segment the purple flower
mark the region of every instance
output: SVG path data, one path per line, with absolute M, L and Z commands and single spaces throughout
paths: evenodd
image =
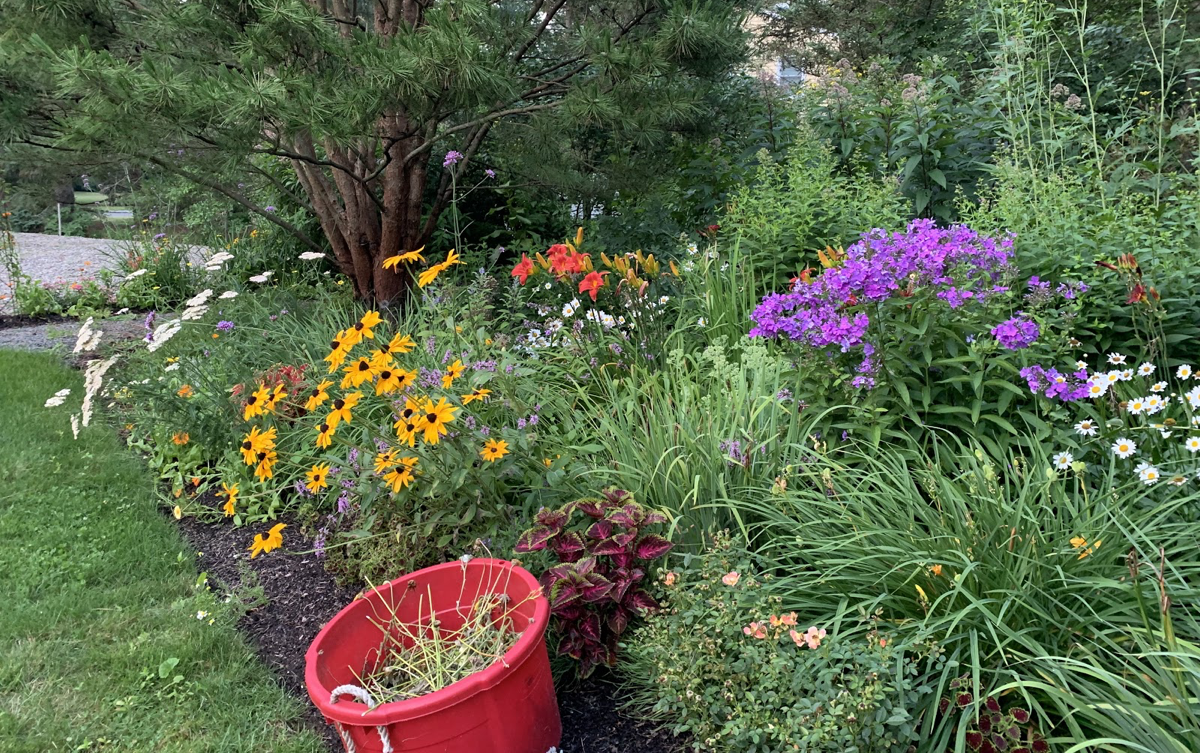
M 162 239 L 166 237 L 166 233 L 159 233 L 153 236 L 153 240 L 158 240 Z
M 156 312 L 152 310 L 146 316 L 144 320 L 144 328 L 148 331 L 144 338 L 146 342 L 153 342 L 153 333 L 156 316 Z
M 727 455 L 727 464 L 730 466 L 744 466 L 748 459 L 748 453 L 744 452 L 740 441 L 735 439 L 727 439 L 719 442 L 718 449 Z
M 343 514 L 349 511 L 351 505 L 350 500 L 349 491 L 343 491 L 337 499 L 337 512 Z
M 776 400 L 781 403 L 790 402 L 793 398 L 792 392 L 787 388 L 781 388 L 776 394 Z
M 491 169 L 487 169 L 485 172 L 485 176 L 490 179 L 495 179 L 496 175 L 495 171 Z
M 1016 350 L 1026 348 L 1038 339 L 1040 332 L 1038 325 L 1023 314 L 1019 314 L 1009 319 L 992 329 L 991 333 L 1004 348 L 1011 350 Z
M 269 205 L 264 208 L 264 211 L 268 213 L 272 213 L 276 212 L 276 207 L 272 205 Z
M 148 216 L 147 220 L 153 221 L 157 219 L 158 217 L 158 212 L 154 212 L 149 215 Z
M 519 418 L 516 425 L 518 429 L 524 429 L 527 424 L 526 418 Z
M 1066 402 L 1073 402 L 1088 397 L 1089 387 L 1086 370 L 1080 370 L 1072 374 L 1064 374 L 1052 368 L 1046 369 L 1038 364 L 1020 369 L 1020 375 L 1025 378 L 1032 393 Z
M 853 387 L 861 389 L 873 389 L 876 383 L 874 378 L 865 376 L 855 376 L 851 383 Z
M 459 151 L 452 150 L 447 152 L 444 158 L 443 165 L 444 168 L 448 168 L 456 164 L 462 160 L 463 156 Z
M 324 558 L 328 532 L 326 528 L 322 528 L 318 532 L 313 541 L 314 553 L 315 557 L 319 559 Z
M 223 332 L 229 332 L 233 330 L 235 326 L 234 322 L 230 321 L 223 321 L 225 320 L 217 322 L 216 329 Z

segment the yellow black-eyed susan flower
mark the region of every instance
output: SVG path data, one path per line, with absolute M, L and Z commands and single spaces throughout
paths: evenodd
M 334 429 L 340 422 L 344 421 L 349 424 L 352 419 L 352 410 L 363 396 L 363 392 L 356 392 L 345 395 L 343 398 L 334 399 L 331 405 L 332 410 L 325 421 Z
M 398 265 L 402 263 L 409 264 L 419 261 L 424 262 L 425 260 L 421 253 L 425 249 L 423 246 L 413 251 L 405 252 L 395 256 L 389 257 L 383 261 L 382 266 L 385 269 L 392 269 L 398 271 Z
M 243 413 L 243 418 L 247 421 L 253 418 L 264 414 L 267 409 L 267 405 L 270 398 L 270 392 L 265 385 L 260 383 L 254 393 L 247 397 L 247 401 Z
M 237 484 L 231 485 L 223 484 L 223 489 L 216 495 L 225 497 L 225 502 L 222 509 L 226 516 L 233 516 L 236 512 L 236 504 L 238 497 L 239 490 Z
M 460 396 L 464 405 L 468 405 L 477 400 L 486 401 L 487 397 L 491 394 L 490 390 L 482 388 L 477 388 L 470 393 Z
M 306 411 L 312 411 L 321 406 L 329 397 L 327 390 L 333 385 L 333 382 L 328 380 L 322 380 L 317 387 L 312 390 L 307 399 L 304 407 Z
M 257 463 L 255 467 L 254 475 L 261 480 L 264 480 L 273 477 L 273 467 L 277 460 L 277 452 L 272 449 L 258 452 L 256 456 Z
M 319 448 L 327 448 L 331 445 L 332 437 L 335 432 L 335 427 L 326 422 L 324 422 L 317 427 L 318 433 L 316 443 Z
M 315 493 L 322 489 L 328 488 L 328 476 L 330 472 L 330 466 L 327 462 L 326 464 L 315 464 L 306 474 L 308 480 L 304 487 L 311 493 Z
M 403 487 L 408 487 L 414 478 L 414 473 L 412 469 L 407 467 L 399 467 L 393 469 L 383 476 L 383 480 L 390 488 L 393 493 L 397 492 Z
M 394 369 L 385 367 L 379 370 L 377 374 L 377 379 L 375 383 L 375 395 L 389 394 L 395 392 L 399 389 L 401 384 L 400 373 Z
M 369 358 L 364 356 L 359 358 L 352 362 L 343 369 L 345 375 L 342 380 L 341 385 L 343 389 L 359 386 L 365 382 L 370 381 L 376 374 L 376 370 Z
M 441 436 L 448 432 L 448 425 L 454 418 L 454 413 L 460 408 L 449 404 L 443 396 L 436 405 L 428 398 L 422 408 L 420 419 L 418 423 L 423 433 L 423 439 L 428 444 L 436 445 L 440 440 Z
M 273 449 L 276 430 L 274 426 L 262 433 L 257 426 L 252 428 L 249 434 L 243 440 L 240 448 L 245 465 L 254 465 L 257 461 L 256 457 L 259 452 Z
M 484 459 L 490 462 L 494 462 L 509 453 L 507 442 L 501 439 L 491 439 L 486 441 L 484 446 L 479 453 Z
M 279 523 L 272 527 L 268 533 L 264 534 L 257 534 L 251 544 L 248 548 L 251 553 L 251 559 L 255 558 L 261 553 L 268 553 L 273 550 L 282 546 L 282 530 L 288 526 L 285 524 Z
M 380 475 L 394 467 L 397 463 L 398 452 L 394 447 L 383 451 L 376 454 L 374 460 L 374 472 Z
M 455 362 L 449 366 L 446 372 L 442 377 L 442 388 L 449 389 L 457 378 L 461 377 L 465 370 L 465 366 L 463 365 L 461 360 L 455 360 Z

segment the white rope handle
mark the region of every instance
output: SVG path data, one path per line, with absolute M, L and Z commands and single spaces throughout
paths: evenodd
M 342 695 L 349 695 L 369 706 L 374 707 L 373 699 L 368 691 L 356 685 L 348 684 L 336 687 L 332 692 L 330 698 L 330 704 L 335 704 Z M 357 753 L 356 748 L 348 731 L 343 725 L 335 720 L 334 725 L 345 746 L 347 753 Z M 381 739 L 383 753 L 395 753 L 386 726 L 380 725 L 375 727 Z

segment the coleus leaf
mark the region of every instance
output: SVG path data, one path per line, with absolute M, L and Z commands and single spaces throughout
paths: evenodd
M 653 560 L 666 554 L 674 545 L 662 536 L 651 534 L 642 537 L 636 544 L 634 548 L 634 552 L 635 556 L 643 560 Z
M 551 611 L 559 611 L 569 605 L 581 596 L 582 590 L 574 585 L 561 582 L 558 586 L 551 590 L 550 599 Z
M 606 599 L 613 590 L 614 584 L 610 581 L 597 574 L 589 575 L 590 584 L 582 589 L 582 598 L 584 602 L 591 603 L 595 603 Z
M 587 529 L 586 536 L 591 539 L 602 540 L 611 537 L 614 529 L 612 521 L 607 520 L 598 520 Z
M 646 512 L 645 516 L 642 522 L 642 526 L 646 526 L 650 525 L 663 523 L 667 522 L 667 517 L 663 514 L 659 512 L 650 510 Z
M 632 552 L 628 550 L 623 550 L 610 556 L 611 561 L 618 567 L 628 567 L 633 563 L 634 559 Z
M 613 556 L 621 553 L 625 551 L 625 546 L 613 539 L 609 538 L 591 545 L 590 550 L 590 554 L 594 556 Z
M 522 533 L 516 545 L 515 550 L 520 553 L 535 551 L 543 549 L 546 547 L 548 541 L 555 535 L 555 531 L 547 527 L 542 526 L 538 526 Z
M 634 530 L 627 530 L 616 534 L 611 538 L 623 548 L 631 546 L 635 540 L 638 532 L 635 528 Z
M 597 519 L 603 518 L 605 513 L 606 507 L 600 500 L 581 500 L 575 503 L 575 507 L 590 517 Z
M 596 612 L 588 612 L 579 623 L 578 630 L 583 637 L 591 641 L 600 642 L 600 636 L 601 624 L 599 616 Z
M 585 545 L 582 537 L 577 531 L 568 531 L 559 536 L 555 537 L 549 544 L 552 551 L 561 558 L 565 559 L 566 555 L 582 553 Z
M 613 612 L 608 615 L 606 622 L 611 632 L 618 636 L 624 632 L 630 621 L 630 616 L 628 611 L 618 606 Z
M 570 514 L 569 506 L 566 508 L 556 510 L 542 509 L 536 514 L 535 519 L 539 525 L 552 529 L 554 533 L 560 532 L 569 520 Z
M 630 495 L 628 491 L 614 487 L 606 489 L 602 492 L 608 502 L 613 505 L 620 505 L 630 498 Z
M 640 588 L 636 590 L 631 591 L 623 602 L 627 606 L 637 609 L 648 610 L 657 610 L 659 606 L 656 600 L 648 593 Z

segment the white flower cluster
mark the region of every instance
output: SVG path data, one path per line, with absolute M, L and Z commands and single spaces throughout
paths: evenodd
M 320 259 L 324 258 L 327 254 L 320 252 L 309 251 L 300 254 L 298 259 L 307 261 Z
M 254 276 L 248 278 L 250 282 L 261 284 L 268 282 L 274 273 L 273 271 L 269 270 Z
M 71 390 L 68 387 L 57 392 L 51 397 L 46 400 L 44 407 L 48 408 L 57 407 L 63 404 L 66 398 L 70 394 Z
M 103 360 L 92 360 L 88 362 L 85 372 L 84 392 L 84 398 L 81 406 L 82 426 L 88 426 L 92 416 L 92 405 L 95 397 L 99 392 L 105 374 L 119 358 L 115 355 Z
M 222 251 L 215 254 L 205 262 L 205 269 L 209 271 L 219 271 L 225 263 L 233 259 L 235 256 L 227 251 Z
M 182 319 L 176 318 L 159 325 L 153 332 L 147 349 L 151 352 L 158 350 L 164 344 L 178 333 L 182 327 Z

